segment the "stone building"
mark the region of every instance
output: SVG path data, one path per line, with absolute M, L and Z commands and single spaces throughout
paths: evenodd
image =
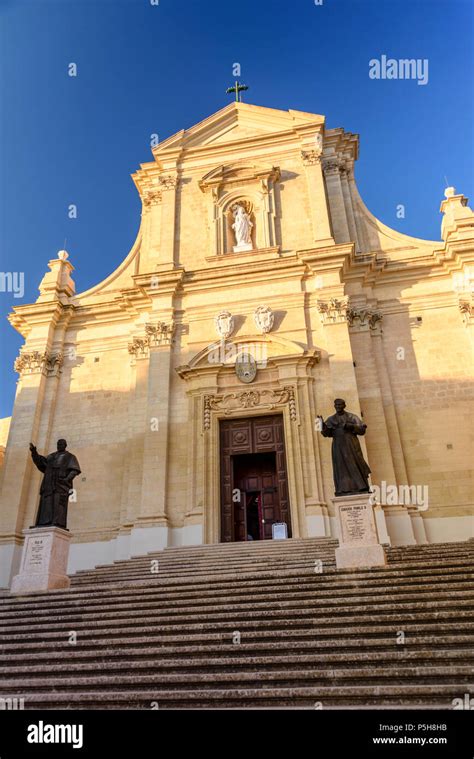
M 70 571 L 171 546 L 272 537 L 272 523 L 285 521 L 290 537 L 335 535 L 330 444 L 317 431 L 316 414 L 330 415 L 334 397 L 344 397 L 348 410 L 362 416 L 369 429 L 361 443 L 380 496 L 376 511 L 380 538 L 394 545 L 467 540 L 472 534 L 472 446 L 468 421 L 472 418 L 472 311 L 471 288 L 474 245 L 474 217 L 465 197 L 448 188 L 442 203 L 442 241 L 421 240 L 394 231 L 375 219 L 361 201 L 353 175 L 360 139 L 340 128 L 326 129 L 324 116 L 292 110 L 283 111 L 235 102 L 189 129 L 180 131 L 152 149 L 152 158 L 132 176 L 142 201 L 141 225 L 131 252 L 104 281 L 77 295 L 67 252 L 50 261 L 35 303 L 14 308 L 9 321 L 26 338 L 15 365 L 19 380 L 2 473 L 0 512 L 0 585 L 5 586 L 17 568 L 23 530 L 34 523 L 41 474 L 31 464 L 28 446 L 32 440 L 43 453 L 54 450 L 57 438 L 66 437 L 81 466 L 68 514 L 72 538 Z

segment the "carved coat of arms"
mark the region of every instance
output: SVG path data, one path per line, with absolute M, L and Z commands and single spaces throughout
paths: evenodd
M 234 327 L 234 320 L 232 314 L 228 311 L 221 311 L 215 318 L 215 328 L 217 333 L 222 339 L 226 339 L 232 334 Z
M 272 310 L 268 306 L 262 305 L 255 310 L 254 315 L 254 320 L 256 325 L 260 332 L 264 334 L 270 332 L 273 326 L 274 320 L 274 315 Z

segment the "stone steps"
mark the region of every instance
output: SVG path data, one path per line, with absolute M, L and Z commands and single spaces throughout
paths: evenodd
M 2 638 L 13 639 L 19 637 L 21 628 L 25 628 L 24 636 L 36 632 L 46 635 L 53 633 L 55 628 L 60 631 L 70 629 L 74 620 L 74 630 L 99 631 L 101 627 L 113 633 L 114 628 L 121 630 L 133 630 L 137 627 L 158 629 L 160 619 L 162 630 L 172 630 L 181 629 L 186 625 L 190 629 L 201 629 L 203 625 L 211 626 L 215 629 L 227 629 L 238 624 L 239 628 L 263 626 L 267 623 L 274 625 L 276 621 L 281 625 L 289 626 L 294 625 L 334 625 L 335 621 L 334 609 L 321 608 L 318 615 L 313 607 L 306 609 L 299 608 L 282 611 L 278 609 L 267 611 L 264 615 L 251 611 L 246 611 L 245 615 L 225 612 L 208 615 L 196 623 L 196 615 L 191 614 L 162 617 L 145 612 L 138 618 L 136 614 L 126 615 L 120 620 L 114 617 L 115 623 L 102 618 L 83 621 L 79 619 L 68 619 L 61 622 L 47 622 L 43 624 L 28 623 L 16 626 L 5 626 L 1 627 Z M 441 610 L 434 600 L 426 611 L 426 604 L 420 603 L 407 605 L 397 604 L 395 613 L 393 605 L 381 612 L 370 604 L 344 608 L 343 612 L 336 615 L 340 623 L 353 623 L 366 624 L 372 622 L 391 624 L 403 620 L 418 619 L 438 621 L 442 619 L 471 620 L 474 603 L 465 601 L 461 609 L 456 602 L 443 602 L 447 605 Z
M 248 583 L 240 591 L 232 593 L 233 605 L 237 605 L 281 603 L 288 604 L 307 599 L 310 593 L 313 600 L 319 604 L 325 601 L 336 603 L 342 600 L 350 604 L 358 601 L 377 600 L 380 604 L 391 600 L 394 588 L 402 601 L 414 599 L 423 600 L 435 594 L 437 598 L 448 598 L 456 596 L 468 598 L 474 596 L 474 590 L 470 575 L 463 575 L 436 584 L 432 582 L 419 583 L 415 585 L 405 583 L 379 584 L 375 588 L 358 585 L 339 587 L 335 584 L 312 582 L 288 584 L 287 592 L 281 587 L 265 589 Z M 159 588 L 149 588 L 144 592 L 116 599 L 112 596 L 99 593 L 91 597 L 86 604 L 84 598 L 77 600 L 73 598 L 65 599 L 61 607 L 61 614 L 85 614 L 102 613 L 104 602 L 113 601 L 113 610 L 132 610 L 146 603 L 147 607 L 158 609 L 165 606 L 169 609 L 199 606 L 210 607 L 228 603 L 229 589 L 224 587 L 215 590 L 211 587 L 203 589 L 201 593 L 172 591 L 162 593 Z M 18 602 L 2 607 L 4 619 L 11 615 L 15 622 L 30 615 L 33 610 L 40 616 L 48 615 L 58 608 L 51 598 L 49 603 L 30 603 L 19 608 Z M 287 599 L 291 591 L 291 600 Z
M 463 697 L 462 687 L 454 682 L 448 682 L 435 688 L 428 684 L 416 685 L 405 683 L 401 685 L 379 684 L 359 686 L 335 685 L 331 686 L 271 688 L 258 686 L 251 688 L 216 689 L 166 690 L 158 687 L 140 690 L 130 689 L 120 692 L 108 688 L 102 691 L 46 692 L 36 692 L 29 695 L 24 708 L 33 709 L 86 709 L 90 710 L 119 709 L 180 709 L 184 708 L 201 709 L 242 708 L 329 709 L 345 708 L 366 709 L 452 709 L 453 699 Z M 15 697 L 7 693 L 4 698 Z
M 161 656 L 158 660 L 154 655 L 162 649 L 149 650 L 148 656 L 130 662 L 129 654 L 122 653 L 123 660 L 116 656 L 112 660 L 103 652 L 93 661 L 78 662 L 69 660 L 67 674 L 62 664 L 41 663 L 32 659 L 28 664 L 3 666 L 0 662 L 0 673 L 4 685 L 12 675 L 26 675 L 30 678 L 40 678 L 46 674 L 68 677 L 74 673 L 121 672 L 131 674 L 140 670 L 181 672 L 190 673 L 197 670 L 205 672 L 210 669 L 230 671 L 257 667 L 269 670 L 280 668 L 284 665 L 291 666 L 294 671 L 304 671 L 313 665 L 321 665 L 356 669 L 358 665 L 370 662 L 373 666 L 380 665 L 388 669 L 404 665 L 419 666 L 434 664 L 442 665 L 449 661 L 451 666 L 462 665 L 470 670 L 472 651 L 468 645 L 463 648 L 452 649 L 447 656 L 446 651 L 434 651 L 425 648 L 415 651 L 406 651 L 403 647 L 393 651 L 396 645 L 392 643 L 392 651 L 383 651 L 340 653 L 289 653 L 285 650 L 273 651 L 263 654 L 253 654 L 247 649 L 240 652 L 241 644 L 217 655 L 215 651 L 208 651 L 206 656 L 181 656 L 182 652 L 178 650 L 179 658 L 174 658 L 170 653 L 167 657 Z
M 294 578 L 309 574 L 316 574 L 314 561 L 299 565 L 292 564 L 287 569 L 283 566 L 274 568 L 267 571 L 255 572 L 254 568 L 243 571 L 228 566 L 224 571 L 214 567 L 210 572 L 193 572 L 186 570 L 178 571 L 168 575 L 161 571 L 156 574 L 151 573 L 131 572 L 126 575 L 122 573 L 112 573 L 106 578 L 95 577 L 92 572 L 81 578 L 71 577 L 72 587 L 91 587 L 95 585 L 103 586 L 107 582 L 115 584 L 135 582 L 148 583 L 152 580 L 159 580 L 162 584 L 166 582 L 179 584 L 187 580 L 196 584 L 213 582 L 217 580 L 244 580 L 257 578 L 261 580 L 277 577 L 286 578 Z M 444 569 L 464 567 L 468 566 L 467 559 L 453 559 L 437 562 Z M 388 570 L 403 572 L 407 567 L 406 562 L 392 563 L 386 568 L 377 571 L 387 573 Z M 421 562 L 414 562 L 410 568 L 411 571 L 419 569 L 421 574 L 427 570 L 426 560 Z M 327 575 L 338 572 L 334 566 L 323 563 L 321 574 Z M 356 576 L 357 570 L 347 570 L 351 575 Z M 358 575 L 367 578 L 368 574 L 366 570 Z M 377 577 L 376 568 L 373 575 Z M 469 566 L 474 565 L 471 560 Z
M 216 562 L 223 570 L 225 562 L 242 563 L 251 562 L 255 564 L 271 561 L 278 562 L 288 560 L 292 561 L 301 558 L 317 558 L 321 556 L 333 557 L 338 544 L 336 540 L 328 539 L 324 543 L 308 540 L 308 545 L 292 545 L 293 541 L 281 541 L 277 546 L 274 541 L 241 543 L 242 549 L 230 551 L 231 544 L 224 546 L 205 546 L 206 550 L 200 550 L 201 547 L 188 547 L 176 549 L 166 549 L 99 566 L 93 570 L 81 570 L 76 573 L 77 577 L 92 572 L 105 573 L 111 569 L 116 570 L 145 566 L 152 560 L 162 561 L 164 565 L 180 564 L 208 565 Z M 474 553 L 474 540 L 461 544 L 452 544 L 435 552 L 431 549 L 422 546 L 394 547 L 386 547 L 388 561 L 396 562 L 401 558 L 411 561 L 426 558 L 472 557 Z
M 0 697 L 25 698 L 25 708 L 66 708 L 83 709 L 151 708 L 154 701 L 161 708 L 315 708 L 315 702 L 322 702 L 325 708 L 416 708 L 452 708 L 452 699 L 464 697 L 472 677 L 474 631 L 473 544 L 446 544 L 436 553 L 436 546 L 388 549 L 388 567 L 337 571 L 334 562 L 335 541 L 327 539 L 297 540 L 173 548 L 74 575 L 71 589 L 17 597 L 0 594 Z M 158 559 L 159 575 L 149 572 L 152 559 Z M 71 630 L 77 633 L 76 645 L 69 644 Z M 317 560 L 322 562 L 323 572 L 314 571 Z M 399 631 L 406 637 L 400 645 Z
M 225 688 L 234 685 L 241 687 L 252 687 L 259 683 L 270 684 L 274 687 L 298 687 L 333 684 L 367 685 L 374 680 L 382 684 L 399 685 L 406 682 L 415 685 L 425 684 L 438 685 L 450 678 L 462 688 L 467 688 L 472 681 L 472 667 L 452 663 L 446 666 L 431 664 L 427 666 L 409 664 L 405 666 L 374 666 L 371 661 L 370 666 L 348 668 L 331 666 L 318 668 L 310 667 L 300 670 L 287 667 L 283 669 L 271 671 L 258 665 L 235 672 L 226 668 L 222 671 L 187 672 L 165 673 L 153 667 L 151 672 L 144 674 L 134 671 L 129 673 L 113 671 L 107 674 L 96 674 L 68 673 L 60 677 L 51 674 L 11 678 L 2 677 L 2 688 L 9 692 L 16 690 L 26 699 L 30 693 L 44 689 L 53 690 L 59 687 L 63 693 L 73 692 L 80 688 L 88 690 L 119 690 L 128 688 L 136 690 L 158 685 L 172 687 L 178 690 L 183 686 L 204 687 L 215 687 L 220 685 Z
M 317 583 L 307 583 L 303 590 L 300 585 L 289 585 L 285 593 L 282 588 L 265 592 L 265 589 L 248 587 L 232 593 L 233 602 L 242 606 L 251 605 L 279 604 L 283 609 L 285 605 L 307 601 L 308 592 L 315 593 L 319 602 L 326 599 L 335 602 L 343 600 L 353 602 L 367 601 L 372 597 L 379 602 L 392 599 L 395 588 L 400 599 L 405 600 L 431 598 L 435 592 L 437 598 L 472 597 L 473 593 L 471 580 L 467 575 L 465 581 L 450 582 L 446 579 L 437 586 L 433 582 L 418 585 L 398 584 L 380 586 L 364 589 L 358 587 L 322 587 Z M 184 593 L 163 593 L 158 590 L 150 590 L 145 593 L 122 596 L 118 601 L 102 594 L 98 598 L 94 596 L 85 604 L 83 599 L 65 599 L 61 608 L 61 618 L 77 615 L 83 616 L 97 614 L 101 616 L 118 612 L 132 612 L 146 603 L 147 609 L 158 609 L 162 608 L 182 610 L 190 605 L 202 607 L 216 607 L 220 604 L 228 605 L 228 590 L 224 588 L 219 590 L 208 588 L 199 593 L 192 592 Z M 4 625 L 20 623 L 24 619 L 29 620 L 33 610 L 36 620 L 53 620 L 58 605 L 52 600 L 47 604 L 46 599 L 44 603 L 31 603 L 19 608 L 17 602 L 2 608 Z M 108 606 L 108 612 L 104 612 L 104 603 L 113 600 L 113 604 Z M 288 601 L 288 594 L 291 590 L 291 601 Z
M 107 630 L 103 637 L 80 636 L 78 645 L 72 647 L 64 633 L 44 634 L 34 642 L 28 635 L 16 636 L 0 646 L 0 664 L 7 664 L 11 661 L 21 661 L 34 653 L 33 660 L 50 657 L 50 651 L 68 651 L 68 659 L 89 658 L 99 654 L 98 650 L 107 651 L 108 656 L 121 655 L 122 651 L 131 656 L 146 655 L 150 651 L 164 656 L 178 654 L 191 653 L 195 656 L 206 655 L 210 651 L 236 652 L 235 645 L 231 642 L 234 631 L 232 626 L 220 633 L 203 630 L 201 625 L 197 630 L 182 634 L 179 627 L 166 633 L 151 627 L 141 635 L 134 635 L 135 629 L 129 630 L 121 628 L 116 637 Z M 399 625 L 380 626 L 375 624 L 370 626 L 352 628 L 347 632 L 346 627 L 306 628 L 284 627 L 280 629 L 270 626 L 263 630 L 245 628 L 245 634 L 237 651 L 286 651 L 290 645 L 292 650 L 359 651 L 362 638 L 365 650 L 392 650 L 397 639 Z M 430 644 L 432 651 L 440 647 L 448 653 L 453 645 L 456 649 L 474 642 L 474 622 L 461 622 L 453 629 L 452 623 L 435 621 L 424 624 L 409 622 L 404 625 L 404 631 L 409 649 Z
M 181 559 L 165 560 L 151 556 L 146 562 L 132 562 L 127 566 L 108 566 L 100 567 L 93 571 L 93 579 L 101 580 L 116 576 L 165 574 L 170 576 L 194 573 L 209 574 L 216 570 L 220 573 L 225 573 L 231 571 L 255 571 L 260 568 L 268 571 L 287 567 L 289 560 L 284 557 L 276 558 L 271 557 L 254 560 L 250 557 L 245 557 L 239 560 L 223 559 L 225 563 L 222 567 L 218 561 L 185 561 Z M 314 566 L 316 560 L 333 567 L 335 566 L 335 557 L 334 553 L 312 553 L 305 555 L 299 554 L 291 558 L 291 567 Z M 90 579 L 91 570 L 74 575 L 74 581 L 78 582 L 84 579 Z M 157 569 L 153 569 L 153 562 L 157 562 Z
M 317 559 L 323 557 L 334 558 L 334 548 L 321 550 L 316 548 L 311 550 L 300 550 L 280 555 L 253 555 L 247 554 L 240 557 L 224 556 L 195 559 L 186 556 L 178 557 L 165 556 L 161 553 L 150 553 L 143 557 L 129 559 L 128 561 L 102 565 L 91 570 L 80 570 L 74 575 L 76 578 L 93 573 L 95 575 L 107 574 L 111 571 L 119 571 L 130 570 L 134 568 L 139 569 L 148 566 L 152 560 L 158 561 L 164 566 L 176 569 L 180 567 L 193 566 L 207 568 L 214 565 L 218 566 L 220 571 L 224 570 L 228 564 L 236 566 L 250 564 L 254 566 L 263 565 L 267 562 L 275 564 Z M 389 563 L 396 563 L 401 560 L 412 562 L 435 558 L 431 554 L 415 553 L 405 556 L 387 547 L 386 552 Z M 445 560 L 451 558 L 456 558 L 460 560 L 473 557 L 473 550 L 441 552 L 435 559 Z
M 152 574 L 152 562 L 158 562 L 158 572 L 160 576 L 177 578 L 187 575 L 195 577 L 206 577 L 217 570 L 220 575 L 253 571 L 257 568 L 264 568 L 268 571 L 286 570 L 291 563 L 292 569 L 314 569 L 315 561 L 321 561 L 325 570 L 335 567 L 335 550 L 338 541 L 328 538 L 294 539 L 279 542 L 269 541 L 227 544 L 220 544 L 216 546 L 196 546 L 181 548 L 168 548 L 161 551 L 99 567 L 95 571 L 85 570 L 76 573 L 73 578 L 73 584 L 90 583 L 99 583 L 123 579 L 129 581 L 145 579 Z M 399 563 L 402 556 L 406 556 L 422 565 L 429 556 L 436 556 L 438 560 L 457 560 L 461 562 L 466 558 L 474 558 L 474 545 L 472 541 L 459 544 L 441 544 L 435 554 L 432 546 L 410 546 L 405 549 L 391 548 L 387 550 L 387 558 L 390 565 Z
M 42 642 L 40 646 L 33 644 L 28 646 L 8 644 L 0 651 L 0 668 L 15 663 L 20 664 L 27 658 L 35 665 L 50 656 L 50 651 L 56 647 L 68 651 L 68 661 L 88 661 L 94 657 L 109 658 L 131 657 L 144 658 L 159 654 L 163 658 L 190 655 L 195 659 L 224 656 L 243 657 L 250 655 L 288 655 L 290 641 L 292 656 L 299 652 L 316 654 L 324 657 L 330 655 L 347 657 L 372 655 L 377 656 L 387 653 L 400 658 L 422 655 L 429 651 L 448 657 L 464 656 L 474 642 L 474 627 L 454 634 L 420 634 L 430 632 L 419 625 L 408 630 L 406 645 L 398 645 L 396 632 L 370 628 L 360 628 L 357 635 L 344 635 L 340 628 L 331 628 L 330 633 L 333 639 L 326 640 L 322 634 L 316 635 L 310 630 L 272 630 L 269 635 L 259 631 L 251 631 L 243 636 L 239 645 L 232 643 L 233 631 L 229 634 L 202 633 L 197 636 L 141 636 L 112 642 L 99 639 L 80 640 L 78 645 L 72 647 L 64 638 L 60 641 Z M 364 653 L 360 653 L 359 637 L 364 637 Z
M 450 588 L 457 590 L 472 587 L 472 572 L 466 572 L 465 566 L 455 569 L 449 567 L 426 574 L 417 574 L 412 577 L 405 573 L 394 573 L 384 569 L 382 576 L 371 577 L 371 583 L 367 584 L 367 575 L 353 579 L 335 573 L 331 575 L 310 575 L 287 578 L 286 582 L 281 578 L 273 578 L 262 584 L 261 578 L 242 581 L 214 581 L 197 588 L 192 581 L 180 584 L 157 581 L 144 584 L 120 584 L 120 596 L 116 586 L 85 588 L 74 592 L 59 591 L 19 598 L 10 596 L 4 597 L 2 604 L 2 615 L 5 621 L 12 614 L 17 621 L 30 615 L 33 611 L 38 615 L 45 615 L 60 608 L 63 615 L 79 610 L 103 610 L 103 605 L 112 602 L 116 608 L 128 608 L 132 605 L 153 603 L 160 599 L 163 603 L 190 602 L 196 599 L 206 603 L 212 600 L 217 604 L 222 600 L 227 600 L 230 593 L 235 602 L 264 599 L 278 601 L 290 591 L 292 598 L 308 593 L 315 598 L 350 598 L 361 593 L 369 600 L 371 596 L 384 595 L 396 592 L 401 597 L 409 593 L 420 592 L 420 599 L 430 592 L 436 594 Z
M 471 574 L 474 569 L 474 559 L 450 559 L 448 560 L 438 560 L 434 566 L 425 563 L 411 562 L 408 570 L 406 564 L 401 563 L 368 569 L 351 569 L 337 570 L 332 567 L 324 567 L 322 572 L 317 571 L 314 564 L 310 564 L 310 570 L 302 572 L 291 568 L 291 564 L 275 572 L 250 571 L 227 574 L 222 571 L 215 574 L 206 574 L 204 578 L 186 574 L 176 579 L 163 576 L 161 573 L 147 575 L 146 579 L 140 578 L 136 580 L 137 586 L 148 587 L 153 583 L 172 588 L 176 585 L 180 588 L 193 587 L 209 584 L 207 580 L 212 579 L 213 587 L 228 587 L 233 580 L 235 589 L 241 586 L 242 581 L 253 580 L 260 581 L 263 577 L 272 584 L 285 586 L 288 581 L 308 582 L 308 578 L 316 576 L 320 579 L 331 578 L 331 584 L 336 577 L 338 583 L 359 583 L 365 585 L 368 577 L 370 576 L 371 585 L 380 581 L 387 583 L 402 577 L 409 578 L 409 581 L 421 581 L 426 577 L 436 577 L 437 582 L 450 575 L 457 573 Z M 75 582 L 76 578 L 73 574 L 72 583 L 78 598 L 81 592 L 87 595 L 92 592 L 109 592 L 109 588 L 115 585 L 130 589 L 130 583 L 119 579 L 112 584 L 98 582 L 84 586 Z M 51 598 L 53 592 L 55 598 L 61 596 L 70 597 L 70 590 L 56 590 L 50 592 L 45 598 Z M 0 598 L 5 600 L 13 598 L 8 591 L 0 592 Z M 94 571 L 88 571 L 88 576 L 94 577 Z M 34 597 L 33 592 L 30 597 Z
M 262 610 L 266 619 L 286 620 L 314 618 L 314 624 L 318 623 L 318 614 L 324 616 L 336 611 L 339 618 L 356 616 L 361 620 L 367 615 L 371 617 L 375 615 L 391 617 L 395 610 L 404 615 L 413 614 L 419 611 L 425 613 L 432 611 L 434 617 L 441 610 L 448 610 L 472 612 L 474 608 L 474 595 L 472 591 L 467 598 L 460 594 L 453 593 L 451 598 L 441 600 L 393 602 L 391 598 L 387 597 L 383 606 L 380 600 L 377 604 L 366 605 L 355 600 L 353 604 L 341 605 L 340 601 L 328 602 L 319 604 L 313 598 L 298 602 L 288 601 L 285 605 L 263 604 L 263 609 L 246 608 L 241 605 L 224 604 L 202 608 L 202 606 L 176 608 L 173 615 L 170 609 L 153 611 L 136 609 L 133 613 L 133 625 L 159 624 L 166 626 L 174 623 L 177 617 L 182 625 L 195 622 L 195 614 L 205 613 L 207 622 L 231 621 L 237 627 L 247 620 L 256 621 L 262 619 Z M 91 626 L 103 626 L 112 628 L 122 620 L 128 621 L 132 613 L 111 611 L 93 615 L 89 620 L 85 612 L 71 616 L 66 620 L 59 615 L 46 620 L 17 622 L 13 620 L 11 625 L 0 625 L 0 634 L 8 633 L 13 629 L 19 632 L 38 632 L 44 630 L 66 629 L 72 626 L 78 631 Z
M 286 651 L 291 642 L 291 651 L 303 650 L 328 651 L 359 651 L 361 637 L 367 650 L 393 650 L 398 631 L 394 626 L 371 625 L 363 627 L 353 627 L 348 632 L 345 627 L 313 628 L 281 628 L 270 627 L 266 630 L 254 630 L 246 628 L 238 649 L 232 642 L 233 629 L 219 633 L 202 630 L 192 631 L 187 634 L 165 633 L 156 630 L 145 635 L 132 635 L 113 638 L 82 636 L 77 646 L 71 646 L 63 633 L 52 633 L 46 640 L 44 636 L 32 642 L 29 636 L 19 636 L 0 647 L 0 664 L 5 665 L 12 661 L 22 661 L 30 653 L 34 654 L 33 660 L 50 657 L 50 651 L 63 649 L 68 652 L 68 659 L 87 659 L 98 654 L 98 648 L 109 656 L 129 655 L 136 656 L 156 654 L 169 655 L 191 653 L 195 656 L 207 655 L 208 651 L 217 651 L 238 653 L 249 651 Z M 429 645 L 433 651 L 439 647 L 448 652 L 451 645 L 457 649 L 474 642 L 474 622 L 463 622 L 453 630 L 451 623 L 433 621 L 429 623 L 407 623 L 404 628 L 408 647 L 399 650 L 408 650 Z

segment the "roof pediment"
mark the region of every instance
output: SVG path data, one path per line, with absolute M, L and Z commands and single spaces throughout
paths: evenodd
M 299 127 L 312 126 L 319 127 L 324 124 L 324 116 L 300 111 L 291 110 L 285 111 L 242 103 L 234 102 L 190 128 L 186 130 L 181 130 L 153 148 L 154 158 L 159 162 L 161 157 L 171 152 L 199 148 L 204 148 L 211 145 L 232 143 L 248 138 L 252 138 L 290 131 Z

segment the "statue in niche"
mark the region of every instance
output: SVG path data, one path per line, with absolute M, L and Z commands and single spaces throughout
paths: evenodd
M 45 456 L 40 455 L 37 451 L 36 446 L 31 443 L 30 448 L 32 459 L 35 465 L 44 475 L 40 490 L 40 502 L 36 520 L 35 527 L 54 526 L 67 530 L 67 516 L 68 502 L 74 478 L 81 473 L 80 467 L 77 458 L 67 450 L 67 441 L 60 438 L 57 442 L 57 451 Z
M 320 430 L 323 436 L 333 438 L 332 447 L 332 455 L 333 473 L 336 497 L 370 492 L 368 478 L 371 471 L 363 456 L 360 444 L 357 438 L 358 435 L 365 435 L 367 427 L 356 415 L 345 411 L 346 404 L 343 399 L 337 398 L 334 402 L 336 413 L 328 418 L 325 422 L 322 417 L 318 415 L 320 423 Z
M 236 246 L 234 246 L 234 252 L 240 250 L 251 250 L 252 246 L 251 231 L 252 233 L 253 224 L 247 211 L 243 204 L 237 203 L 232 209 L 234 219 L 234 223 L 232 225 L 236 240 Z

